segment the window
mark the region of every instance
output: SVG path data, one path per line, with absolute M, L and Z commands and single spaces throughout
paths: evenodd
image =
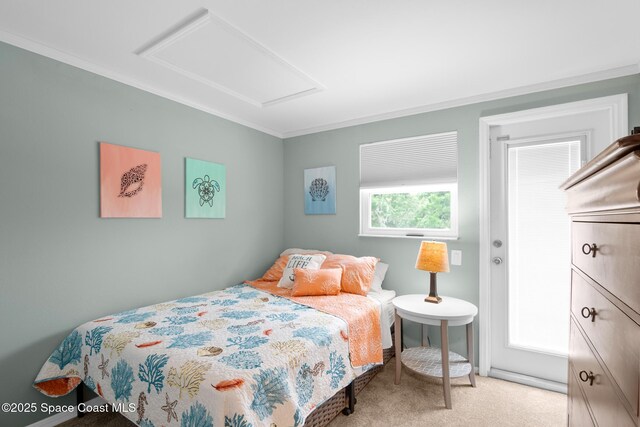
M 457 131 L 439 134 L 360 145 L 360 200 L 361 206 L 360 231 L 361 235 L 387 236 L 412 236 L 442 238 L 457 238 L 458 227 L 457 164 Z

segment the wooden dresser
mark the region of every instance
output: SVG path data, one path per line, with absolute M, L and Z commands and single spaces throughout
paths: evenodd
M 572 269 L 568 397 L 569 426 L 606 426 L 627 427 L 640 426 L 640 134 L 636 133 L 615 142 L 566 181 L 561 187 L 568 196 L 568 210 L 572 220 Z

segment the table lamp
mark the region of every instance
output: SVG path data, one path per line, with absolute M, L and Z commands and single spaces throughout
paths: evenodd
M 437 295 L 437 283 L 436 274 L 439 272 L 449 272 L 448 252 L 446 243 L 430 241 L 422 241 L 416 262 L 415 268 L 430 272 L 430 290 L 429 294 L 425 299 L 426 302 L 435 303 L 440 303 L 443 299 Z

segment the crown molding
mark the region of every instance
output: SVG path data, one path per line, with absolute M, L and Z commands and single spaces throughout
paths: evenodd
M 0 41 L 35 53 L 78 68 L 113 80 L 173 101 L 227 120 L 282 139 L 283 137 L 282 133 L 270 128 L 262 126 L 240 118 L 234 115 L 229 114 L 216 110 L 178 95 L 140 81 L 78 57 L 72 54 L 46 45 L 40 42 L 2 30 L 0 30 Z
M 632 75 L 640 73 L 640 62 L 616 68 L 602 70 L 577 76 L 509 89 L 468 97 L 405 109 L 392 111 L 385 113 L 367 116 L 349 120 L 308 128 L 283 132 L 284 139 L 359 125 L 441 110 L 490 101 L 572 86 Z
M 124 75 L 71 54 L 46 45 L 40 42 L 2 30 L 0 30 L 0 41 L 102 76 L 213 115 L 281 139 L 285 139 L 353 126 L 462 106 L 572 86 L 636 74 L 640 74 L 640 62 L 620 67 L 598 71 L 573 77 L 561 79 L 468 97 L 410 108 L 392 111 L 308 128 L 286 131 L 278 131 L 217 110 Z

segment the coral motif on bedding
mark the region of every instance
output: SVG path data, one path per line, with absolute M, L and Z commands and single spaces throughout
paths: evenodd
M 312 395 L 314 385 L 312 372 L 309 366 L 305 362 L 301 367 L 298 373 L 296 381 L 296 389 L 298 396 L 298 403 L 301 407 L 308 402 Z
M 124 331 L 124 332 L 113 334 L 108 335 L 105 340 L 104 347 L 111 350 L 109 354 L 113 357 L 114 353 L 118 356 L 123 352 L 126 346 L 132 342 L 134 338 L 141 336 L 139 332 L 128 331 Z
M 131 395 L 132 389 L 132 383 L 134 382 L 133 369 L 121 358 L 111 372 L 111 385 L 116 400 L 128 400 Z
M 151 387 L 153 386 L 158 394 L 163 388 L 165 376 L 162 369 L 166 364 L 168 360 L 168 355 L 163 355 L 153 354 L 146 357 L 144 364 L 139 364 L 139 370 L 138 377 L 140 381 L 148 383 L 147 393 L 151 393 Z
M 238 337 L 226 338 L 228 343 L 226 347 L 237 346 L 242 349 L 251 349 L 259 346 L 268 342 L 268 339 L 263 337 L 257 336 L 253 336 L 249 337 Z
M 330 375 L 332 387 L 336 387 L 345 375 L 346 371 L 345 372 L 346 366 L 342 355 L 338 355 L 334 350 L 330 355 L 330 368 L 326 372 L 326 374 Z
M 287 381 L 287 374 L 285 368 L 276 368 L 258 372 L 259 374 L 253 376 L 255 382 L 251 387 L 254 394 L 253 400 L 250 407 L 256 412 L 261 420 L 271 415 L 278 404 L 283 404 L 289 396 L 289 389 Z
M 102 345 L 103 340 L 103 336 L 113 328 L 101 326 L 93 329 L 87 332 L 85 336 L 85 343 L 90 349 L 89 356 L 95 351 L 97 354 L 100 350 Z
M 279 426 L 300 426 L 311 411 L 364 371 L 364 367 L 354 368 L 350 362 L 349 343 L 342 336 L 349 326 L 339 318 L 247 285 L 239 285 L 227 289 L 117 314 L 86 323 L 70 333 L 54 351 L 37 376 L 34 386 L 46 395 L 55 396 L 67 394 L 81 382 L 111 403 L 134 403 L 137 410 L 122 414 L 141 426 L 209 426 L 254 427 L 275 424 Z
M 246 351 L 242 350 L 237 352 L 221 358 L 220 360 L 224 363 L 236 369 L 241 370 L 259 368 L 263 362 L 258 352 L 250 351 Z
M 49 359 L 49 362 L 54 363 L 61 369 L 65 368 L 69 364 L 77 365 L 80 361 L 82 348 L 82 338 L 78 331 L 73 331 L 61 344 L 54 352 Z
M 155 314 L 154 312 L 148 312 L 144 313 L 134 313 L 123 316 L 116 321 L 116 323 L 131 323 L 140 322 L 144 321 Z
M 179 397 L 182 398 L 183 391 L 186 391 L 190 397 L 196 396 L 199 392 L 201 383 L 205 380 L 205 375 L 212 364 L 199 362 L 194 360 L 190 360 L 181 366 L 179 373 L 174 366 L 169 371 L 167 381 L 168 386 L 179 388 Z
M 168 348 L 188 348 L 201 346 L 213 339 L 213 334 L 209 331 L 200 332 L 191 334 L 183 334 L 178 336 L 174 338 Z
M 275 281 L 256 280 L 245 282 L 259 289 L 304 305 L 295 305 L 294 310 L 303 309 L 307 306 L 319 311 L 330 314 L 344 320 L 347 326 L 348 333 L 341 331 L 341 337 L 349 343 L 350 355 L 350 360 L 353 366 L 363 366 L 375 363 L 382 363 L 382 347 L 380 323 L 380 312 L 373 302 L 359 295 L 348 293 L 342 293 L 325 297 L 311 296 L 293 296 L 290 289 L 283 288 Z M 313 329 L 306 326 L 294 332 L 294 336 L 310 339 L 320 346 L 326 345 L 325 338 L 325 331 L 317 327 L 329 319 L 325 316 L 318 316 L 313 322 Z M 283 300 L 279 299 L 273 304 L 281 304 Z M 288 323 L 281 327 L 290 327 Z M 291 325 L 292 329 L 296 327 L 295 323 Z

